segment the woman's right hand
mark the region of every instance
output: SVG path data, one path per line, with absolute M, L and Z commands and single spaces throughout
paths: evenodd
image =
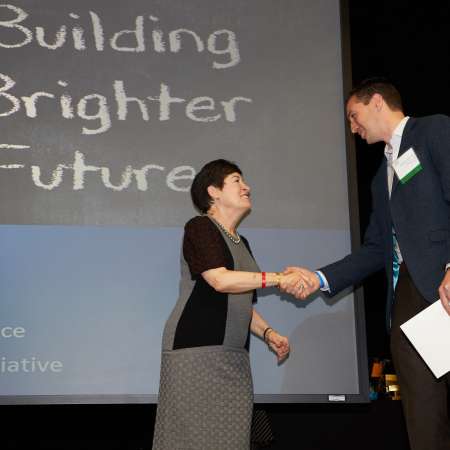
M 305 269 L 299 268 L 288 268 L 282 273 L 279 287 L 281 291 L 286 292 L 294 296 L 299 299 L 305 299 L 310 295 L 319 289 L 320 282 L 316 274 Z

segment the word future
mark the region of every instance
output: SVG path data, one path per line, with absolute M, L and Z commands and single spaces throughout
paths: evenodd
M 111 170 L 107 167 L 96 166 L 86 163 L 84 154 L 79 151 L 75 151 L 74 156 L 73 164 L 57 164 L 56 168 L 52 171 L 48 181 L 43 181 L 41 174 L 41 167 L 36 165 L 31 165 L 31 177 L 35 186 L 45 190 L 53 190 L 62 184 L 65 173 L 72 172 L 72 186 L 73 190 L 81 190 L 85 188 L 85 179 L 87 173 L 96 173 L 101 179 L 104 186 L 109 189 L 116 191 L 122 191 L 130 187 L 134 179 L 138 191 L 147 191 L 149 188 L 149 179 L 150 174 L 162 174 L 166 171 L 165 167 L 154 164 L 147 164 L 140 168 L 134 168 L 130 165 L 127 165 L 120 175 L 120 179 L 118 183 L 111 182 Z M 182 192 L 188 192 L 192 181 L 196 173 L 194 168 L 190 166 L 177 166 L 164 175 L 166 186 L 173 191 Z M 12 170 L 22 169 L 26 169 L 25 164 L 7 164 L 0 165 L 0 169 Z

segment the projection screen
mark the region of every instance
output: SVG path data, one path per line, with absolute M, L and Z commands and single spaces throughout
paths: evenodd
M 189 187 L 198 168 L 212 159 L 223 158 L 238 162 L 252 190 L 253 210 L 238 230 L 248 238 L 259 266 L 267 271 L 278 271 L 291 264 L 315 268 L 344 256 L 351 248 L 346 154 L 340 10 L 336 0 L 131 0 L 127 2 L 85 1 L 14 0 L 0 4 L 0 249 L 0 403 L 84 403 L 157 402 L 162 327 L 178 297 L 180 247 L 184 223 L 196 214 L 190 202 Z M 293 352 L 281 366 L 259 338 L 251 338 L 251 357 L 257 402 L 351 402 L 368 400 L 362 305 L 350 291 L 333 299 L 319 294 L 304 303 L 269 289 L 260 292 L 256 307 L 273 327 L 290 338 Z

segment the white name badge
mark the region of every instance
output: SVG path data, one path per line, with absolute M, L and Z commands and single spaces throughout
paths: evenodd
M 392 164 L 396 174 L 402 184 L 406 183 L 408 181 L 415 175 L 422 170 L 422 167 L 419 160 L 414 152 L 413 148 L 409 148 L 405 153 L 395 160 Z

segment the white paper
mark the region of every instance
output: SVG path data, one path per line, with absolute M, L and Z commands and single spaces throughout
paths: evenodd
M 406 322 L 400 327 L 406 335 L 435 376 L 438 378 L 450 371 L 450 317 L 445 310 L 440 300 L 434 303 Z

